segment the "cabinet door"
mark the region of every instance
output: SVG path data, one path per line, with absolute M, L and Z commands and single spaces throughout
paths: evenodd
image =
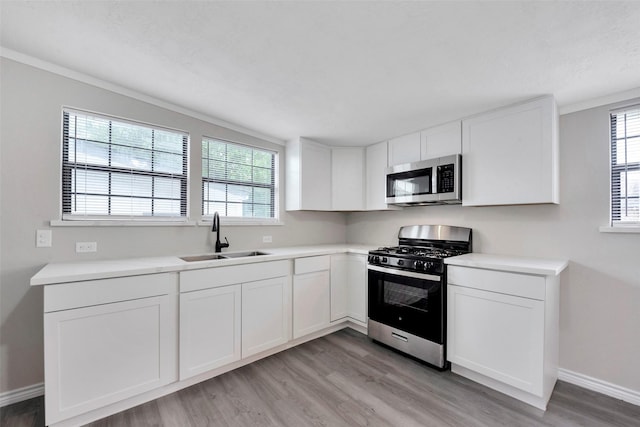
M 542 396 L 544 337 L 544 302 L 535 300 L 452 285 L 448 285 L 447 342 L 447 359 L 451 362 L 538 396 Z
M 299 138 L 292 141 L 287 142 L 285 156 L 286 166 L 285 170 L 286 180 L 285 204 L 287 210 L 331 210 L 331 148 L 305 138 Z
M 328 326 L 330 322 L 330 272 L 327 270 L 298 275 L 295 275 L 293 279 L 293 339 L 298 338 L 319 330 Z
M 423 160 L 462 153 L 462 140 L 461 121 L 456 121 L 431 128 L 421 132 L 421 159 Z
M 463 121 L 463 153 L 462 158 L 463 206 L 546 203 L 558 203 L 558 164 L 557 115 L 555 103 L 551 96 L 478 116 Z
M 241 285 L 234 285 L 180 294 L 180 378 L 181 380 L 241 359 Z
M 331 165 L 332 175 L 331 179 L 332 183 L 332 205 L 331 209 L 335 211 L 344 210 L 352 211 L 363 210 L 365 205 L 364 176 L 364 149 L 359 147 L 339 147 L 337 148 L 332 148 L 332 161 Z
M 366 147 L 366 210 L 382 210 L 387 209 L 386 198 L 386 169 L 388 166 L 388 145 L 386 141 Z
M 242 284 L 242 357 L 245 358 L 285 343 L 289 340 L 289 329 L 291 313 L 290 306 L 290 281 L 288 277 L 283 277 Z
M 367 321 L 367 262 L 366 255 L 349 254 L 347 258 L 348 265 L 347 268 L 347 278 L 346 282 L 347 286 L 348 316 L 363 323 Z
M 349 257 L 347 254 L 337 254 L 331 256 L 330 292 L 331 294 L 330 308 L 331 313 L 330 320 L 335 321 L 344 318 L 348 316 L 348 301 L 347 278 L 348 263 Z
M 51 424 L 70 417 L 81 414 L 165 385 L 176 380 L 176 298 L 165 294 L 161 296 L 48 313 L 44 314 L 45 364 L 46 423 Z
M 399 164 L 410 163 L 420 161 L 421 155 L 420 151 L 421 147 L 420 132 L 415 133 L 388 140 L 388 166 L 391 166 Z

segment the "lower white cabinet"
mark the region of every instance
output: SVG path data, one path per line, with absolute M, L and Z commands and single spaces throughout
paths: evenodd
M 294 259 L 293 291 L 293 339 L 298 338 L 327 327 L 330 323 L 330 256 L 317 256 Z
M 367 319 L 367 262 L 366 255 L 356 254 L 337 254 L 331 256 L 331 321 L 335 321 L 346 317 L 365 323 Z
M 558 356 L 558 305 L 559 289 L 557 277 L 496 271 L 479 268 L 471 268 L 449 265 L 448 269 L 447 358 L 452 364 L 452 371 L 519 399 L 539 408 L 545 409 L 557 378 Z
M 241 359 L 241 285 L 233 285 L 184 293 L 180 294 L 180 380 L 185 379 L 209 370 L 214 369 Z
M 242 354 L 243 358 L 262 352 L 287 342 L 290 338 L 289 327 L 289 320 L 291 316 L 290 305 L 290 277 L 278 277 L 242 284 Z
M 45 310 L 52 309 L 44 314 L 45 375 L 45 400 L 46 424 L 49 425 L 165 385 L 177 380 L 177 347 L 176 343 L 177 305 L 175 296 L 177 279 L 175 274 L 159 274 L 155 275 L 99 280 L 47 286 L 45 293 Z M 122 296 L 136 297 L 136 299 L 116 301 L 108 289 L 126 289 Z M 63 304 L 64 300 L 70 303 L 66 308 Z

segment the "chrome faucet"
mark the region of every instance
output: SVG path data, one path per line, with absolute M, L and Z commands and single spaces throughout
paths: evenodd
M 212 232 L 216 232 L 215 252 L 217 253 L 221 252 L 221 249 L 229 247 L 229 240 L 225 237 L 226 243 L 220 243 L 220 220 L 218 212 L 216 210 L 213 217 Z

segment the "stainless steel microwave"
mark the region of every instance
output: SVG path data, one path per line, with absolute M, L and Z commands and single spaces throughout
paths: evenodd
M 403 206 L 437 204 L 461 204 L 461 155 L 458 154 L 411 163 L 396 165 L 386 169 L 386 203 L 396 205 Z

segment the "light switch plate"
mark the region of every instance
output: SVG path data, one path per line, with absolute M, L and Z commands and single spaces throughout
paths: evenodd
M 263 243 L 272 243 L 272 236 L 270 235 L 267 235 L 263 236 Z

